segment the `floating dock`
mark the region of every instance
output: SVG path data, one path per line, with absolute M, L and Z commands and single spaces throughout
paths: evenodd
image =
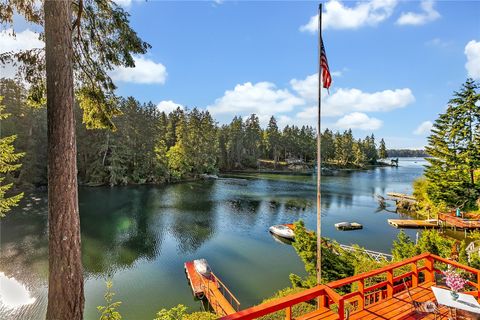
M 184 264 L 186 275 L 192 289 L 193 295 L 200 299 L 206 299 L 213 311 L 220 317 L 235 313 L 240 310 L 240 303 L 236 298 L 212 271 L 209 276 L 205 276 L 198 273 L 195 268 L 192 260 Z
M 436 220 L 417 220 L 397 219 L 387 219 L 388 223 L 396 228 L 438 228 L 439 226 L 438 221 Z

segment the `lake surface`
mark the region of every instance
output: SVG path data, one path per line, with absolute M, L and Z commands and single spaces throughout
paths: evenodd
M 303 219 L 309 229 L 315 229 L 316 217 L 315 207 L 316 189 L 316 176 L 277 175 L 259 174 L 221 178 L 217 180 L 186 183 L 163 186 L 144 186 L 80 188 L 79 199 L 81 220 L 86 302 L 85 319 L 98 319 L 96 306 L 102 305 L 106 279 L 112 279 L 117 300 L 124 301 L 120 309 L 124 319 L 153 319 L 158 310 L 185 303 L 191 311 L 202 309 L 201 303 L 194 300 L 184 274 L 183 262 L 197 258 L 206 258 L 214 271 L 239 299 L 243 307 L 251 306 L 272 295 L 275 291 L 289 286 L 289 273 L 304 274 L 303 265 L 291 246 L 276 242 L 268 232 L 268 226 Z M 399 231 L 387 225 L 387 218 L 398 218 L 397 214 L 379 210 L 375 195 L 392 191 L 410 194 L 412 181 L 422 175 L 424 160 L 413 159 L 401 159 L 399 168 L 384 167 L 365 171 L 341 171 L 332 176 L 322 176 L 322 234 L 344 244 L 358 244 L 372 250 L 388 252 Z M 48 270 L 47 249 L 47 215 L 46 192 L 27 195 L 20 207 L 12 211 L 0 224 L 0 319 L 43 319 L 46 311 Z M 344 232 L 335 230 L 334 223 L 342 221 L 355 221 L 364 224 L 364 230 Z M 417 231 L 411 230 L 407 234 L 414 238 Z

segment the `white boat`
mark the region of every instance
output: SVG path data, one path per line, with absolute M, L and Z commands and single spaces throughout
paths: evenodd
M 284 225 L 274 225 L 269 228 L 269 231 L 274 234 L 281 237 L 288 239 L 294 239 L 294 231 L 290 228 Z
M 203 276 L 208 277 L 209 277 L 211 273 L 211 269 L 206 259 L 197 259 L 193 261 L 194 267 L 197 272 Z
M 355 222 L 339 222 L 334 225 L 337 229 L 342 230 L 352 230 L 361 229 L 364 227 L 360 224 Z

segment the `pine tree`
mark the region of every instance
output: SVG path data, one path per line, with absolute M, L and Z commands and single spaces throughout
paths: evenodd
M 0 218 L 4 217 L 7 212 L 11 210 L 11 207 L 17 206 L 19 201 L 21 200 L 24 194 L 23 192 L 15 195 L 6 195 L 13 186 L 13 183 L 1 184 L 6 178 L 6 174 L 19 169 L 22 165 L 18 162 L 26 153 L 16 153 L 13 144 L 17 137 L 16 135 L 11 135 L 0 138 Z M 5 108 L 2 104 L 3 97 L 0 96 L 0 122 L 11 115 L 8 113 L 4 113 Z M 0 128 L 1 130 L 1 123 Z
M 385 143 L 384 139 L 382 138 L 380 142 L 380 144 L 378 152 L 378 156 L 380 159 L 384 159 L 388 158 L 388 154 Z
M 441 114 L 434 124 L 431 134 L 428 139 L 428 145 L 426 150 L 431 157 L 426 160 L 430 163 L 425 172 L 428 182 L 427 192 L 430 198 L 437 204 L 442 204 L 455 207 L 475 208 L 477 200 L 480 194 L 480 185 L 475 179 L 474 171 L 479 169 L 480 151 L 480 110 L 476 104 L 480 99 L 480 95 L 475 91 L 479 88 L 473 80 L 468 79 L 459 92 L 455 92 L 445 113 Z
M 246 154 L 246 158 L 244 164 L 249 167 L 255 167 L 256 163 L 260 156 L 261 152 L 261 145 L 262 131 L 260 126 L 259 119 L 254 113 L 245 121 L 245 127 L 244 146 Z
M 268 152 L 272 157 L 274 161 L 274 166 L 276 167 L 278 163 L 280 154 L 281 144 L 281 138 L 280 134 L 275 117 L 272 116 L 265 131 L 265 138 Z

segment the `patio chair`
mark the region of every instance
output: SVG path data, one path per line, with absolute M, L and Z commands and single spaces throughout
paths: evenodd
M 428 301 L 422 302 L 414 300 L 409 290 L 409 288 L 405 281 L 405 279 L 403 279 L 403 283 L 405 287 L 409 297 L 412 302 L 412 304 L 415 313 L 424 315 L 427 314 L 433 314 L 434 316 L 434 320 L 438 319 L 437 318 L 440 314 L 439 309 L 437 303 L 432 301 Z

